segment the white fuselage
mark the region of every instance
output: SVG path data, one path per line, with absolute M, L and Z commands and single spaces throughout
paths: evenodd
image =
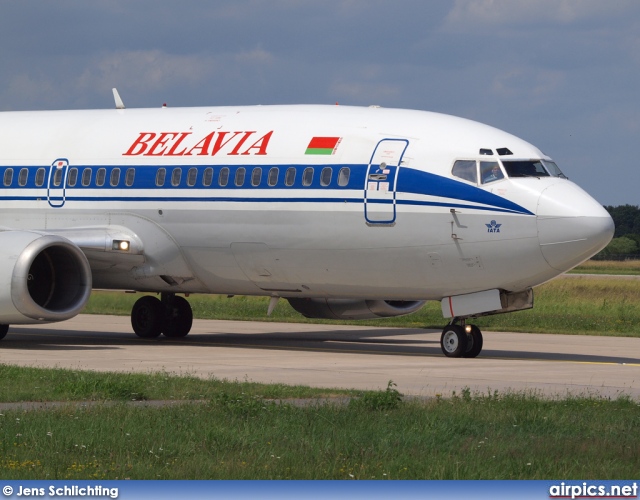
M 434 299 L 492 289 L 519 291 L 544 282 L 582 262 L 604 247 L 612 237 L 613 225 L 605 209 L 567 178 L 550 176 L 505 178 L 485 184 L 451 175 L 456 160 L 500 162 L 505 159 L 550 160 L 535 147 L 505 132 L 471 121 L 430 112 L 335 106 L 257 106 L 245 107 L 0 113 L 0 184 L 0 226 L 6 230 L 36 231 L 63 236 L 81 248 L 90 262 L 94 288 L 306 297 L 417 300 Z M 113 241 L 129 241 L 127 252 L 114 247 Z M 497 154 L 506 147 L 510 155 Z

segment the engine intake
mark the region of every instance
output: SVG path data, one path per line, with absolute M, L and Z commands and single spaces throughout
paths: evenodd
M 289 298 L 288 301 L 295 310 L 307 318 L 354 320 L 379 318 L 384 317 L 392 317 L 409 314 L 418 310 L 424 305 L 425 301 L 374 300 L 360 299 L 329 299 L 307 298 Z
M 0 270 L 0 324 L 21 324 L 62 321 L 74 317 L 84 308 L 90 295 L 92 283 L 91 270 L 86 257 L 79 247 L 68 240 L 59 236 L 23 231 L 7 231 L 0 234 L 0 258 L 4 264 Z

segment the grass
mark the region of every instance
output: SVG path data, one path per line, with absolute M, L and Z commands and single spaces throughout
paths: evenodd
M 0 402 L 41 401 L 109 401 L 180 400 L 205 400 L 210 399 L 223 392 L 239 395 L 243 393 L 252 394 L 259 394 L 263 397 L 273 399 L 284 399 L 293 397 L 306 398 L 322 398 L 353 395 L 354 391 L 316 389 L 304 386 L 290 386 L 282 384 L 264 385 L 246 381 L 230 383 L 222 380 L 205 380 L 192 376 L 175 376 L 162 371 L 151 374 L 133 373 L 101 373 L 78 370 L 37 368 L 22 367 L 0 364 L 0 380 L 11 381 L 0 385 Z
M 569 272 L 574 273 L 599 274 L 630 275 L 640 275 L 640 260 L 614 261 L 609 261 L 589 260 Z
M 640 337 L 640 280 L 626 280 L 606 277 L 590 278 L 573 277 L 557 279 L 535 288 L 535 308 L 525 311 L 479 318 L 473 322 L 483 329 L 497 331 L 534 332 Z M 446 322 L 442 317 L 439 302 L 430 302 L 421 310 L 411 315 L 401 317 L 352 322 L 343 321 L 313 320 L 306 319 L 291 308 L 286 300 L 280 301 L 271 317 L 266 316 L 269 298 L 239 296 L 231 298 L 224 296 L 194 295 L 189 298 L 196 318 L 209 319 L 247 320 L 368 325 L 372 326 L 421 328 L 427 326 L 443 326 Z M 139 298 L 140 294 L 125 294 L 121 292 L 93 292 L 85 313 L 129 315 L 134 302 Z
M 0 476 L 4 479 L 454 479 L 555 479 L 559 477 L 597 477 L 601 479 L 629 479 L 640 470 L 640 412 L 637 403 L 624 396 L 612 401 L 577 397 L 558 401 L 541 400 L 529 394 L 472 394 L 468 391 L 432 400 L 403 400 L 392 382 L 386 391 L 364 393 L 347 405 L 317 404 L 305 408 L 265 400 L 266 394 L 282 394 L 282 388 L 211 380 L 196 388 L 202 403 L 183 403 L 161 407 L 133 407 L 122 402 L 110 405 L 85 406 L 72 404 L 44 411 L 2 410 L 0 417 Z M 121 384 L 131 376 L 84 374 L 96 380 L 68 398 L 70 402 L 94 394 L 111 394 L 114 400 L 124 401 L 132 387 Z M 133 383 L 133 389 L 162 386 L 162 399 L 181 399 L 192 382 L 186 377 L 143 375 Z M 13 376 L 15 391 L 27 390 L 20 370 L 29 370 L 28 379 L 40 381 L 50 377 L 68 377 L 67 385 L 74 385 L 82 372 L 46 370 L 25 369 L 0 366 L 2 377 Z M 309 393 L 308 389 L 285 390 L 291 397 Z

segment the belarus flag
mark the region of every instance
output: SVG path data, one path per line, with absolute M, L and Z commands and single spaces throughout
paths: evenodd
M 340 137 L 313 137 L 310 142 L 306 150 L 305 154 L 320 155 L 332 155 L 340 140 Z

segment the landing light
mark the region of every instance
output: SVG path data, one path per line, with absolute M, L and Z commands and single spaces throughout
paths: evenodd
M 115 250 L 127 252 L 130 248 L 130 242 L 125 240 L 113 240 L 112 245 L 112 249 Z
M 470 325 L 465 325 L 465 332 L 469 334 L 470 334 L 472 330 L 472 326 Z

